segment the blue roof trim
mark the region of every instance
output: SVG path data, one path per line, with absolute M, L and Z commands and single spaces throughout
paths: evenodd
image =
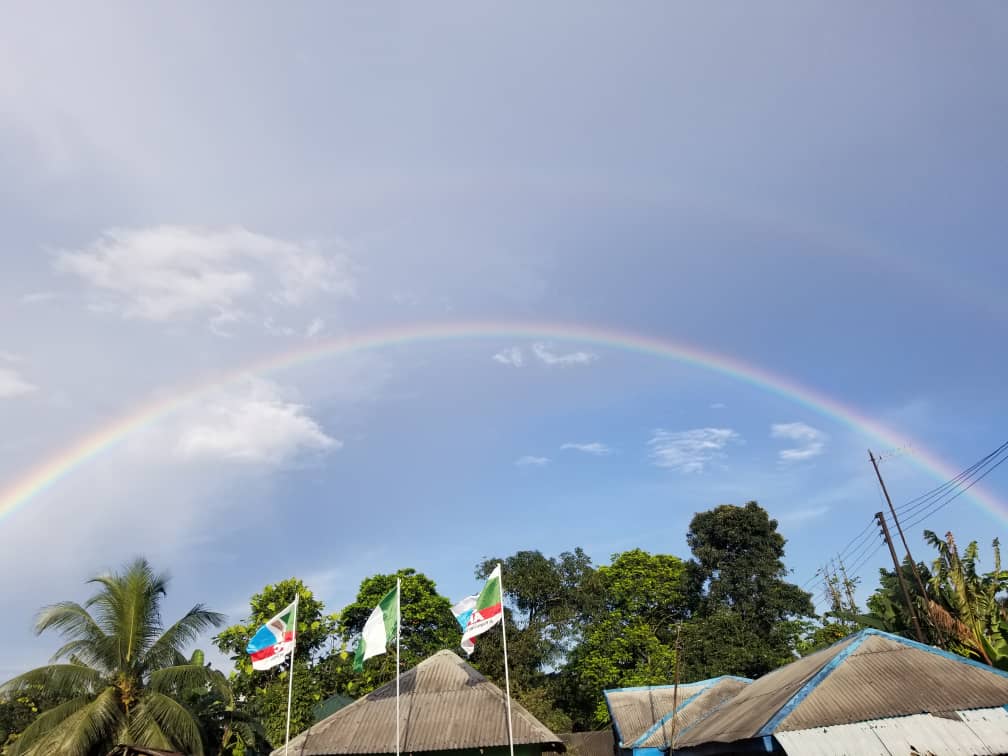
M 862 629 L 859 634 L 880 636 L 899 643 L 909 647 L 928 652 L 956 662 L 961 663 L 1008 678 L 1008 672 L 975 660 L 969 659 L 960 655 L 893 634 L 871 628 Z
M 668 713 L 662 717 L 633 743 L 632 747 L 636 748 L 640 746 L 670 720 L 687 705 L 712 687 L 714 683 L 710 682 L 699 691 L 686 699 L 677 706 L 675 710 Z
M 614 717 L 609 697 L 611 693 L 634 692 L 657 690 L 669 690 L 674 689 L 676 685 L 656 685 L 654 686 L 641 686 L 611 689 L 604 689 L 603 694 L 611 721 L 616 732 L 618 744 L 621 749 L 635 748 L 635 743 L 639 743 L 655 731 L 670 714 L 666 714 L 663 718 L 632 744 L 625 744 L 616 717 Z M 690 687 L 700 684 L 705 684 L 698 695 L 715 683 L 725 679 L 737 680 L 747 684 L 752 683 L 752 679 L 731 675 L 724 675 L 716 677 L 689 683 L 681 683 L 678 687 Z M 685 702 L 678 707 L 683 708 Z
M 771 735 L 779 724 L 785 718 L 832 672 L 870 636 L 865 631 L 861 631 L 852 636 L 848 646 L 842 650 L 807 681 L 773 716 L 756 734 L 756 737 Z
M 642 691 L 672 689 L 677 686 L 667 684 L 665 685 L 659 685 L 628 687 L 611 689 L 604 689 L 603 692 L 607 697 L 609 693 L 629 692 L 638 692 Z M 705 683 L 711 683 L 719 681 L 723 679 L 732 679 L 742 681 L 747 683 L 751 683 L 753 679 L 731 675 L 722 675 L 716 677 L 690 682 L 679 683 L 678 687 L 692 686 Z
M 606 706 L 609 713 L 609 717 L 613 724 L 613 727 L 616 733 L 618 745 L 621 749 L 626 747 L 623 742 L 623 736 L 616 719 L 613 714 L 608 695 L 609 691 L 603 691 Z

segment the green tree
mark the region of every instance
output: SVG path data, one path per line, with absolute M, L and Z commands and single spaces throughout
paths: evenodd
M 252 719 L 261 722 L 269 740 L 275 746 L 285 742 L 289 663 L 285 662 L 269 670 L 253 671 L 246 649 L 249 640 L 259 628 L 298 597 L 297 638 L 294 662 L 293 692 L 291 698 L 291 734 L 301 732 L 313 723 L 313 707 L 331 692 L 325 690 L 314 673 L 315 664 L 325 648 L 332 643 L 336 625 L 335 617 L 325 615 L 325 606 L 300 579 L 291 578 L 268 586 L 250 598 L 250 613 L 248 621 L 225 628 L 214 640 L 218 649 L 229 655 L 236 667 L 231 682 L 234 694 L 242 704 L 239 708 Z
M 979 551 L 976 541 L 970 542 L 961 555 L 951 531 L 942 539 L 930 530 L 924 532 L 924 537 L 939 553 L 934 562 L 930 586 L 933 597 L 925 607 L 929 623 L 946 641 L 951 650 L 1008 670 L 1008 612 L 1005 608 L 1003 595 L 1008 588 L 1008 571 L 1001 568 L 999 541 L 993 540 L 993 570 L 983 575 L 978 571 Z
M 502 566 L 502 579 L 505 603 L 512 688 L 520 693 L 527 693 L 547 686 L 546 672 L 564 663 L 567 654 L 580 639 L 584 621 L 590 611 L 590 601 L 595 594 L 589 587 L 595 577 L 591 559 L 579 547 L 572 552 L 564 552 L 558 557 L 546 557 L 540 551 L 523 550 L 505 558 L 486 558 L 475 569 L 477 580 L 485 580 L 499 562 Z M 503 664 L 502 651 L 497 632 L 480 638 L 474 658 L 475 667 L 496 682 L 503 685 Z M 543 697 L 536 693 L 536 701 Z
M 167 629 L 161 623 L 160 606 L 169 578 L 155 573 L 145 559 L 137 559 L 120 572 L 95 577 L 89 582 L 98 585 L 96 593 L 83 604 L 64 602 L 42 609 L 35 625 L 37 634 L 56 629 L 68 640 L 54 655 L 53 663 L 20 675 L 1 686 L 0 691 L 9 697 L 41 689 L 67 700 L 39 715 L 10 747 L 13 756 L 41 756 L 56 753 L 79 756 L 105 752 L 118 742 L 140 743 L 154 748 L 173 749 L 200 756 L 205 752 L 197 719 L 175 696 L 182 686 L 213 685 L 213 678 L 201 664 L 192 664 L 181 652 L 204 631 L 221 623 L 222 617 L 198 604 Z
M 189 686 L 180 692 L 180 697 L 187 707 L 195 713 L 204 736 L 206 756 L 255 756 L 269 753 L 272 749 L 265 731 L 260 722 L 241 705 L 225 675 L 206 664 L 203 652 L 197 649 L 192 656 L 189 663 L 205 666 L 213 677 L 214 684 Z
M 345 653 L 355 647 L 367 619 L 378 603 L 395 586 L 397 578 L 401 580 L 401 624 L 400 653 L 402 670 L 407 670 L 439 650 L 457 647 L 460 637 L 458 626 L 452 613 L 450 600 L 439 594 L 433 580 L 411 568 L 405 568 L 393 574 L 380 574 L 369 577 L 362 581 L 355 601 L 342 610 L 338 624 L 339 633 L 346 643 Z M 395 677 L 395 659 L 394 648 L 390 648 L 388 653 L 367 661 L 362 672 L 349 682 L 345 693 L 356 696 L 367 693 Z M 347 660 L 340 656 L 331 662 L 330 667 L 335 674 Z
M 687 615 L 686 566 L 678 557 L 660 554 L 654 555 L 639 549 L 613 555 L 612 565 L 598 567 L 592 588 L 596 593 L 595 602 L 582 640 L 570 653 L 563 675 L 563 702 L 578 728 L 595 728 L 609 720 L 602 693 L 605 688 L 665 684 L 674 678 L 676 663 L 675 645 L 679 622 Z
M 757 502 L 752 501 L 743 506 L 723 505 L 694 516 L 687 534 L 687 541 L 693 553 L 691 585 L 698 593 L 691 601 L 696 611 L 686 632 L 689 651 L 687 665 L 691 676 L 706 674 L 716 659 L 719 674 L 738 674 L 756 678 L 791 659 L 798 646 L 805 626 L 801 619 L 815 616 L 810 594 L 785 580 L 787 572 L 783 562 L 785 540 L 777 530 L 777 524 Z

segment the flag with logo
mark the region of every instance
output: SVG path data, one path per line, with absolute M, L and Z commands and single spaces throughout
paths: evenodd
M 399 592 L 398 585 L 384 596 L 367 619 L 355 652 L 354 669 L 359 672 L 363 669 L 363 662 L 372 657 L 385 653 L 388 642 L 396 637 L 399 611 Z
M 478 595 L 474 594 L 464 598 L 452 607 L 452 612 L 463 631 L 465 631 L 470 616 L 475 608 L 478 597 Z M 474 642 L 470 639 L 462 644 L 463 648 L 470 656 L 474 649 Z
M 501 566 L 497 565 L 488 578 L 487 583 L 475 600 L 474 605 L 465 620 L 461 645 L 467 654 L 472 654 L 474 647 L 473 639 L 500 622 L 502 618 Z
M 293 652 L 295 644 L 297 599 L 261 627 L 248 643 L 246 650 L 250 655 L 253 669 L 260 670 L 270 669 L 286 660 L 287 656 Z

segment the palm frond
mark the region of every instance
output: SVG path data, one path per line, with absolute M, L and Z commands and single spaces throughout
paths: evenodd
M 217 688 L 220 683 L 219 677 L 220 673 L 203 666 L 187 664 L 163 668 L 151 673 L 148 684 L 148 689 L 160 693 L 178 693 L 197 690 L 204 691 Z
M 191 712 L 179 703 L 166 695 L 149 690 L 143 697 L 143 711 L 150 716 L 175 748 L 193 756 L 203 756 L 203 747 L 201 733 L 196 719 Z
M 28 671 L 0 685 L 0 693 L 12 693 L 36 687 L 40 687 L 51 693 L 64 697 L 74 697 L 92 695 L 99 689 L 103 678 L 99 672 L 89 667 L 76 664 L 54 664 Z
M 65 702 L 42 713 L 22 732 L 18 738 L 9 748 L 10 756 L 26 756 L 30 755 L 52 753 L 52 750 L 45 750 L 38 748 L 47 741 L 55 729 L 59 727 L 67 718 L 88 705 L 92 699 L 90 696 L 81 696 Z
M 222 625 L 226 617 L 222 614 L 208 610 L 201 604 L 197 604 L 162 634 L 145 653 L 143 662 L 145 669 L 152 671 L 162 667 L 179 665 L 183 649 L 202 635 L 205 631 Z
M 115 734 L 119 731 L 124 717 L 116 688 L 108 687 L 86 706 L 65 719 L 63 724 L 53 732 L 58 746 L 56 753 L 67 756 L 88 756 L 96 752 L 105 752 L 112 746 Z
M 138 660 L 155 641 L 162 629 L 159 607 L 160 599 L 166 594 L 167 576 L 155 574 L 147 561 L 141 558 L 129 564 L 123 572 L 98 576 L 89 581 L 101 587 L 84 605 L 86 609 L 94 609 L 98 616 L 98 621 L 108 635 L 116 639 L 116 650 L 117 666 L 121 668 L 134 668 Z

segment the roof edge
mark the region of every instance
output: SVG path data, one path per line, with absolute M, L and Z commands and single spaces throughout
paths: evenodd
M 783 705 L 776 712 L 753 737 L 761 737 L 770 736 L 783 719 L 790 715 L 799 704 L 852 653 L 863 644 L 871 634 L 863 630 L 850 636 L 849 645 L 840 651 L 817 672 Z M 842 640 L 837 643 L 845 642 Z
M 628 747 L 633 748 L 641 747 L 643 743 L 655 733 L 684 708 L 684 707 L 715 685 L 714 681 L 710 681 L 696 693 L 690 696 L 681 703 L 672 711 L 663 716 Z
M 894 634 L 872 628 L 866 628 L 860 632 L 869 635 L 882 637 L 912 648 L 930 653 L 950 660 L 969 665 L 982 670 L 994 673 L 1008 679 L 1008 671 L 1002 670 L 996 667 L 926 644 Z

